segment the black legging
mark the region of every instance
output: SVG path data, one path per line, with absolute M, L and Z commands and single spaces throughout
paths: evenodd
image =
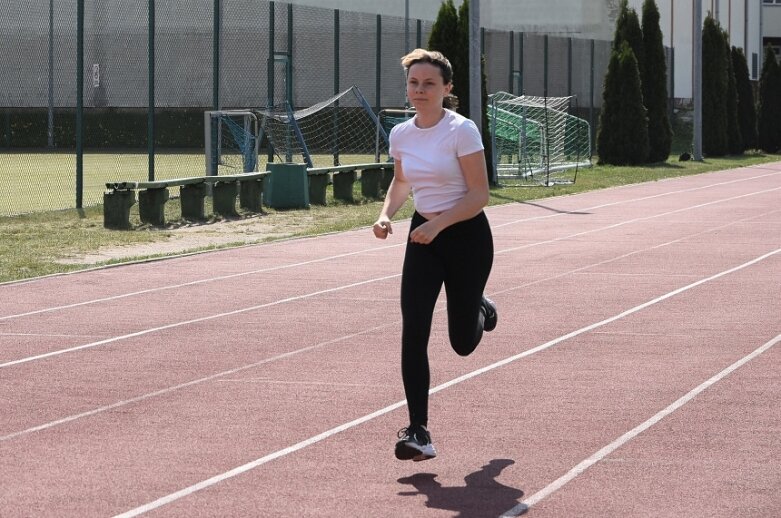
M 428 394 L 430 383 L 430 375 L 427 350 L 434 308 L 443 283 L 446 291 L 449 335 L 451 346 L 459 355 L 466 356 L 473 352 L 482 338 L 484 321 L 481 303 L 483 292 L 493 263 L 493 239 L 486 215 L 482 212 L 471 219 L 457 223 L 445 229 L 429 245 L 407 242 L 401 282 L 402 336 L 402 375 L 409 411 L 411 424 L 427 425 Z M 427 221 L 416 212 L 412 218 L 410 231 Z

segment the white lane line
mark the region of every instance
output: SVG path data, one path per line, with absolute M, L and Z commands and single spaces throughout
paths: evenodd
M 264 359 L 253 363 L 232 369 L 223 371 L 204 377 L 148 393 L 132 398 L 120 401 L 77 414 L 64 417 L 60 419 L 8 434 L 0 437 L 0 442 L 31 433 L 41 431 L 83 418 L 149 399 L 169 394 L 173 392 L 261 366 L 262 365 L 284 359 L 356 337 L 374 332 L 386 327 L 391 324 L 384 324 L 379 326 L 319 343 Z
M 567 473 L 511 509 L 502 514 L 500 518 L 507 517 L 516 517 L 526 512 L 533 506 L 557 491 L 594 465 L 604 459 L 613 452 L 689 402 L 701 393 L 736 370 L 766 351 L 781 341 L 781 333 L 751 353 L 737 361 L 698 386 L 652 417 L 621 436 L 578 464 Z
M 376 383 L 367 384 L 363 383 L 326 382 L 320 381 L 290 381 L 268 378 L 255 378 L 243 378 L 225 379 L 217 380 L 222 383 L 238 383 L 265 384 L 288 385 L 322 386 L 331 387 L 336 387 L 365 388 L 369 386 L 374 387 L 396 388 L 396 385 L 384 385 Z
M 64 305 L 49 307 L 22 313 L 0 316 L 0 321 L 62 310 L 152 293 L 212 282 L 252 275 L 324 262 L 351 256 L 404 246 L 405 242 L 399 244 L 375 247 L 348 253 L 325 257 L 307 261 L 227 275 L 207 278 L 190 282 L 152 288 Z M 626 200 L 622 200 L 569 211 L 588 211 L 606 207 L 624 204 L 710 188 L 781 174 L 781 171 L 747 178 L 736 179 L 697 187 L 673 191 Z M 511 225 L 566 215 L 567 211 L 553 214 L 518 219 L 513 221 L 495 225 L 491 228 L 496 229 Z M 513 205 L 511 203 L 502 205 L 489 207 L 489 210 L 495 210 Z M 635 186 L 644 184 L 633 184 Z
M 399 277 L 402 274 L 395 274 L 349 284 L 274 301 L 232 311 L 169 324 L 103 340 L 69 348 L 1 363 L 0 368 L 4 368 L 67 353 L 95 347 L 131 338 L 178 327 L 244 313 L 264 308 L 301 300 L 346 289 Z
M 672 191 L 636 198 L 607 203 L 585 208 L 575 208 L 562 212 L 520 220 L 508 222 L 501 224 L 493 225 L 492 228 L 498 228 L 528 221 L 568 215 L 573 213 L 592 210 L 652 199 L 678 194 L 692 192 L 735 183 L 741 183 L 745 181 L 764 178 L 770 176 L 781 174 L 781 171 L 752 177 L 737 179 L 684 189 Z M 648 184 L 632 184 L 624 187 L 632 187 L 646 185 Z M 589 191 L 573 196 L 578 196 L 599 191 Z M 500 207 L 513 206 L 513 204 L 507 204 Z M 670 178 L 671 181 L 677 178 Z
M 391 326 L 399 325 L 402 321 L 396 320 L 379 326 L 329 340 L 262 360 L 251 364 L 217 373 L 201 378 L 118 402 L 78 414 L 72 415 L 0 437 L 0 442 L 31 433 L 45 430 L 63 424 L 110 410 L 174 392 L 175 391 L 210 381 L 279 360 L 283 359 L 366 334 L 372 333 Z M 612 258 L 540 279 L 500 291 L 494 291 L 488 295 L 501 294 L 525 288 L 576 273 L 586 269 L 610 263 L 627 257 L 674 244 L 680 241 L 734 225 L 781 210 L 781 208 L 764 214 L 752 216 L 734 221 L 650 247 L 629 252 Z M 439 308 L 436 312 L 444 312 L 445 308 Z
M 67 338 L 94 338 L 101 335 L 66 334 L 37 333 L 24 333 L 4 332 L 0 332 L 0 337 L 6 336 L 21 337 L 44 337 Z
M 78 346 L 49 352 L 44 354 L 28 357 L 0 364 L 0 368 L 12 366 L 80 350 L 94 347 L 156 332 L 204 321 L 230 316 L 280 304 L 309 298 L 318 295 L 338 291 L 356 286 L 368 284 L 401 276 L 399 274 L 395 274 L 316 292 L 288 298 L 247 308 L 238 309 L 233 311 L 165 325 Z M 652 219 L 670 214 L 698 208 L 705 206 L 724 202 L 774 191 L 781 190 L 781 187 L 745 194 L 697 205 L 651 216 L 629 220 L 610 225 L 549 240 L 532 243 L 506 249 L 496 252 L 496 256 L 502 254 L 569 239 L 575 237 L 618 227 L 630 223 Z
M 545 241 L 522 245 L 504 250 L 506 252 L 519 250 L 542 244 L 571 239 L 572 238 L 612 229 L 626 225 L 649 220 L 691 210 L 702 208 L 708 206 L 735 200 L 756 195 L 765 194 L 776 191 L 781 190 L 781 186 L 769 189 L 735 196 L 682 208 L 654 215 L 636 218 L 597 228 Z
M 342 432 L 388 413 L 404 406 L 406 402 L 400 401 L 391 405 L 275 452 L 167 495 L 118 515 L 118 518 L 130 518 L 158 508 L 246 472 L 276 459 L 290 454 L 322 441 Z M 672 291 L 613 316 L 564 335 L 531 349 L 473 371 L 430 389 L 430 395 L 521 359 L 552 347 L 560 343 L 618 320 L 701 285 L 751 266 L 781 252 L 781 247 L 742 264 Z
M 376 252 L 400 246 L 396 245 L 382 246 L 341 254 L 295 263 L 281 265 L 232 274 L 201 279 L 194 281 L 152 288 L 106 297 L 64 305 L 50 307 L 18 314 L 0 316 L 0 321 L 72 308 L 103 302 L 112 301 L 134 296 L 197 285 L 209 282 L 214 282 L 276 271 L 291 268 L 301 267 L 369 252 Z

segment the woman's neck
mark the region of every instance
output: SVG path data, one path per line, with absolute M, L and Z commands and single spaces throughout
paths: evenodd
M 445 115 L 445 109 L 440 107 L 438 110 L 426 111 L 427 112 L 418 111 L 416 115 L 416 126 L 422 129 L 427 129 L 432 127 L 436 125 Z

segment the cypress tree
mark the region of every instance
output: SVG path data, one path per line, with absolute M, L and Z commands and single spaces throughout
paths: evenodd
M 728 69 L 723 34 L 717 21 L 710 15 L 705 19 L 702 35 L 702 140 L 704 154 L 711 156 L 722 156 L 728 153 L 726 99 L 728 83 L 727 76 Z
M 642 31 L 644 56 L 643 60 L 644 66 L 640 69 L 644 104 L 648 112 L 649 154 L 649 162 L 655 162 L 666 161 L 669 156 L 672 140 L 672 130 L 668 116 L 667 101 L 668 96 L 666 59 L 659 21 L 660 17 L 658 9 L 654 0 L 644 0 L 642 15 Z
M 728 150 L 731 155 L 736 155 L 743 154 L 744 147 L 738 119 L 738 101 L 737 90 L 729 43 L 729 34 L 725 31 L 722 33 L 724 41 L 727 66 L 727 80 L 726 105 Z
M 758 130 L 758 142 L 759 148 L 768 153 L 776 153 L 781 147 L 781 71 L 775 57 L 772 47 L 767 46 L 765 50 L 765 56 L 762 73 L 760 79 Z
M 733 46 L 731 52 L 731 57 L 733 64 L 733 70 L 735 77 L 738 102 L 738 120 L 744 149 L 755 149 L 757 145 L 756 113 L 753 90 L 749 77 L 747 62 L 742 50 Z
M 642 78 L 644 63 L 643 36 L 637 13 L 634 9 L 628 7 L 628 0 L 621 0 L 619 15 L 617 19 L 615 32 L 611 50 L 616 51 L 620 50 L 622 42 L 627 41 L 635 55 Z
M 458 64 L 458 68 L 462 71 L 459 88 L 454 85 L 453 93 L 459 98 L 459 107 L 458 112 L 467 117 L 470 117 L 469 64 L 469 7 L 468 0 L 464 0 L 458 10 L 458 30 L 457 35 L 454 39 L 458 41 L 458 48 L 457 53 L 454 58 Z
M 454 78 L 457 77 L 457 65 L 454 60 L 458 53 L 458 39 L 456 36 L 458 33 L 458 13 L 452 0 L 446 0 L 441 4 L 438 14 L 431 31 L 428 42 L 428 49 L 440 52 L 446 56 L 453 66 Z
M 639 71 L 634 53 L 627 42 L 622 42 L 618 50 L 612 52 L 605 80 L 602 108 L 600 115 L 597 139 L 597 148 L 600 164 L 631 165 L 643 163 L 647 160 L 649 152 L 647 111 L 643 105 Z

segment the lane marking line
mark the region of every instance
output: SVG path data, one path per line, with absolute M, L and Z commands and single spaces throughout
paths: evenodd
M 583 473 L 595 464 L 603 460 L 610 454 L 689 402 L 701 393 L 739 368 L 760 355 L 781 341 L 781 333 L 746 356 L 742 358 L 693 389 L 683 396 L 644 422 L 622 435 L 581 462 L 564 475 L 539 491 L 535 493 L 516 506 L 502 514 L 499 518 L 515 517 L 527 512 L 530 508 L 560 489 Z
M 321 348 L 325 346 L 344 341 L 366 334 L 372 333 L 393 325 L 399 325 L 401 321 L 397 320 L 368 329 L 288 352 L 246 365 L 214 374 L 125 400 L 77 414 L 68 416 L 23 430 L 0 437 L 0 442 L 38 431 L 42 431 L 53 427 L 110 410 L 168 394 L 172 392 L 217 379 L 237 373 L 279 360 Z M 590 268 L 610 263 L 627 257 L 670 245 L 703 234 L 715 231 L 775 212 L 781 211 L 780 208 L 767 213 L 732 221 L 728 223 L 646 248 L 632 251 L 618 256 L 549 277 L 533 281 L 511 288 L 490 293 L 490 295 L 502 294 L 560 278 Z M 442 308 L 435 311 L 442 312 L 446 310 Z
M 322 342 L 267 358 L 256 362 L 220 372 L 179 384 L 100 407 L 77 414 L 64 417 L 60 419 L 8 434 L 0 437 L 0 442 L 35 432 L 44 430 L 83 418 L 164 395 L 183 389 L 231 375 L 300 354 L 321 348 L 331 344 L 347 340 L 385 328 L 391 324 L 383 324 L 372 328 L 363 330 L 359 332 Z
M 0 368 L 4 368 L 67 353 L 91 348 L 139 336 L 192 324 L 244 313 L 264 308 L 306 299 L 321 295 L 394 278 L 402 276 L 400 273 L 340 286 L 278 300 L 254 306 L 184 321 L 177 322 L 157 327 L 151 328 L 82 345 L 19 359 L 0 364 Z
M 376 411 L 275 452 L 167 495 L 118 515 L 114 518 L 128 518 L 148 512 L 234 477 L 281 457 L 285 456 L 327 439 L 332 436 L 374 419 L 406 405 L 406 401 L 400 401 Z M 552 347 L 562 342 L 620 319 L 703 284 L 751 266 L 781 252 L 781 247 L 742 264 L 672 291 L 603 320 L 581 328 L 531 349 L 463 375 L 430 389 L 429 393 L 433 394 L 528 356 Z M 781 336 L 780 334 L 774 341 L 769 342 L 772 346 Z
M 212 282 L 237 278 L 244 276 L 260 274 L 283 269 L 294 268 L 366 253 L 377 252 L 388 249 L 401 247 L 407 243 L 401 243 L 392 245 L 382 246 L 295 263 L 221 276 L 207 278 L 189 282 L 158 287 L 64 305 L 50 307 L 17 314 L 0 316 L 0 321 L 67 309 L 141 295 Z M 612 206 L 705 189 L 781 174 L 781 171 L 752 177 L 732 180 L 691 188 L 667 192 L 628 200 L 624 200 L 573 210 L 586 211 Z M 541 216 L 535 216 L 495 225 L 491 228 L 496 229 L 511 225 L 566 215 L 566 213 L 558 213 Z M 490 207 L 491 210 L 512 206 L 512 204 L 504 204 L 497 206 Z M 18 286 L 20 282 L 13 285 Z
M 316 296 L 398 277 L 402 274 L 394 274 L 328 289 L 275 301 L 232 311 L 169 324 L 114 337 L 99 341 L 6 362 L 0 364 L 0 369 L 12 366 L 98 346 L 173 328 L 243 313 L 298 300 L 302 300 Z M 634 219 L 562 237 L 506 249 L 495 253 L 497 255 L 563 240 L 600 231 L 615 228 L 630 223 L 647 220 L 687 210 L 691 210 L 714 204 L 766 193 L 781 190 L 781 186 L 770 189 L 736 196 L 693 206 L 651 216 Z

